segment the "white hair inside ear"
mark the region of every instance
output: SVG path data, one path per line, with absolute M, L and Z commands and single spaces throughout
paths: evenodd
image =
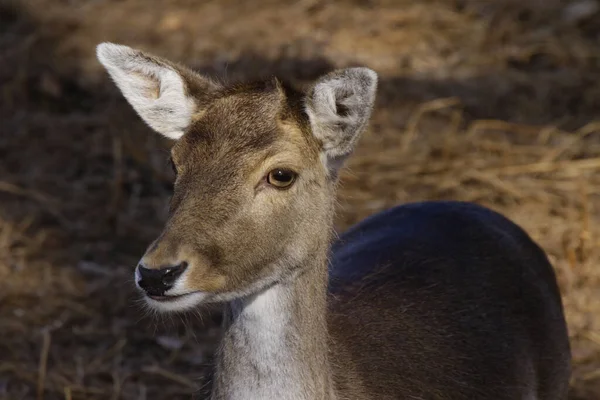
M 336 176 L 344 161 L 351 153 L 360 135 L 367 126 L 374 104 L 377 86 L 377 75 L 373 70 L 366 68 L 350 68 L 335 71 L 323 77 L 316 82 L 306 99 L 306 110 L 310 119 L 313 135 L 322 142 L 322 159 L 331 175 Z
M 163 135 L 172 139 L 179 139 L 191 123 L 192 117 L 196 110 L 196 105 L 194 99 L 188 95 L 188 89 L 184 78 L 175 67 L 162 60 L 126 46 L 109 43 L 103 43 L 97 46 L 97 56 L 123 94 L 126 99 L 145 122 L 152 128 Z

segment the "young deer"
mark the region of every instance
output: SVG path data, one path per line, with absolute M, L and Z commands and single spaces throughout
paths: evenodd
M 226 88 L 179 65 L 124 46 L 107 43 L 98 46 L 98 57 L 131 105 L 150 127 L 175 141 L 170 156 L 177 172 L 169 219 L 161 235 L 151 244 L 135 270 L 136 281 L 150 308 L 171 313 L 214 301 L 225 304 L 224 336 L 218 352 L 212 382 L 211 399 L 247 400 L 268 399 L 507 399 L 566 399 L 570 369 L 570 351 L 560 295 L 552 268 L 544 253 L 521 228 L 493 211 L 473 204 L 454 202 L 429 202 L 399 206 L 371 217 L 349 230 L 331 246 L 333 235 L 334 196 L 338 172 L 369 120 L 376 93 L 377 75 L 368 68 L 339 69 L 319 79 L 305 94 L 274 79 Z

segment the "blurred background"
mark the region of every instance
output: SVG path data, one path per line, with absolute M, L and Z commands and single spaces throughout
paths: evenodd
M 382 79 L 372 123 L 342 177 L 336 226 L 339 231 L 371 214 L 399 203 L 429 199 L 471 200 L 505 213 L 526 229 L 548 252 L 560 282 L 572 341 L 574 368 L 571 399 L 600 399 L 600 0 L 340 0 L 270 1 L 114 0 L 0 0 L 0 399 L 187 399 L 196 397 L 219 334 L 217 312 L 158 319 L 143 315 L 133 288 L 132 269 L 165 220 L 172 178 L 167 161 L 169 144 L 143 124 L 122 97 L 95 58 L 95 45 L 108 40 L 150 51 L 229 82 L 275 75 L 301 85 L 336 67 L 363 65 L 376 69 Z

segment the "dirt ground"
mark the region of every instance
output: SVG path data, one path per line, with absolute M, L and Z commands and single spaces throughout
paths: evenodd
M 368 215 L 399 203 L 429 199 L 471 200 L 499 210 L 518 222 L 544 247 L 557 271 L 572 339 L 574 368 L 571 399 L 600 399 L 600 65 L 600 2 L 593 0 L 462 0 L 233 1 L 151 0 L 0 0 L 0 399 L 190 399 L 197 392 L 218 337 L 218 312 L 159 320 L 143 315 L 131 283 L 134 265 L 165 220 L 172 178 L 167 162 L 168 144 L 147 128 L 125 102 L 94 57 L 96 43 L 111 41 L 145 49 L 229 81 L 277 75 L 301 85 L 337 66 L 366 65 L 380 72 L 381 80 L 376 110 L 371 124 L 342 178 L 337 228 L 341 231 Z

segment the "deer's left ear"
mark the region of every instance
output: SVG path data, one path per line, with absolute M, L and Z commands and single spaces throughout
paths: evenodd
M 144 121 L 157 132 L 172 139 L 179 139 L 184 133 L 191 123 L 193 115 L 198 112 L 201 102 L 199 97 L 216 89 L 217 85 L 205 78 L 185 68 L 152 55 L 125 46 L 109 43 L 103 43 L 97 46 L 97 56 L 127 100 Z
M 352 151 L 360 135 L 367 125 L 373 108 L 377 86 L 377 75 L 373 70 L 366 68 L 350 68 L 335 71 L 319 79 L 309 92 L 306 99 L 306 108 L 310 121 L 313 134 L 322 142 L 322 152 L 328 170 L 332 176 L 336 176 L 345 159 Z

